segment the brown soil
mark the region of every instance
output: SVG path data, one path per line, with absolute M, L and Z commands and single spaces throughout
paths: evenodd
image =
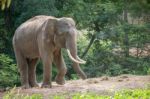
M 64 94 L 68 95 L 75 93 L 83 93 L 90 92 L 100 94 L 107 95 L 105 94 L 110 95 L 114 93 L 116 91 L 124 89 L 129 89 L 146 88 L 150 83 L 150 76 L 144 76 L 126 75 L 120 75 L 122 76 L 113 77 L 109 77 L 105 76 L 97 78 L 91 78 L 84 80 L 76 80 L 66 81 L 66 84 L 64 85 L 57 85 L 54 81 L 52 84 L 53 87 L 51 88 L 39 88 L 23 89 L 17 88 L 17 93 L 19 90 L 19 93 L 27 94 L 31 95 L 29 94 L 39 93 L 44 95 L 45 99 L 47 99 L 47 97 L 49 97 L 53 95 Z M 1 99 L 4 92 L 0 92 L 0 99 Z

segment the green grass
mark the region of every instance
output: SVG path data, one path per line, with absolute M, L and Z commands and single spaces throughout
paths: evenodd
M 3 97 L 3 99 L 43 99 L 43 95 L 39 94 L 35 94 L 29 95 L 20 94 L 19 90 L 18 92 L 14 91 L 16 90 L 16 87 L 14 87 L 14 88 L 7 92 Z
M 92 93 L 77 93 L 70 95 L 69 94 L 71 93 L 63 95 L 58 95 L 50 96 L 49 99 L 150 99 L 150 89 L 137 89 L 131 90 L 131 89 L 129 90 L 123 90 L 115 92 L 113 96 L 101 95 L 96 94 Z M 35 94 L 29 95 L 18 94 L 13 91 L 16 89 L 12 89 L 11 91 L 4 95 L 3 99 L 44 99 L 43 95 L 39 94 Z

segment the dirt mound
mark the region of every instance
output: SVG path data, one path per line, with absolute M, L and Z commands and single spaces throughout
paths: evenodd
M 89 92 L 93 92 L 99 94 L 104 94 L 102 95 L 108 94 L 112 94 L 116 91 L 123 89 L 128 89 L 145 88 L 146 86 L 146 85 L 150 84 L 150 76 L 144 76 L 126 75 L 120 75 L 122 76 L 113 77 L 109 77 L 105 76 L 98 78 L 91 78 L 84 80 L 76 80 L 66 81 L 66 84 L 64 85 L 57 85 L 54 81 L 52 84 L 53 87 L 51 88 L 39 88 L 23 89 L 17 88 L 17 92 L 19 91 L 20 93 L 27 94 L 39 93 L 44 95 L 44 97 L 49 97 L 51 95 L 66 94 L 70 94 L 80 92 L 80 93 Z M 1 93 L 0 93 L 1 96 L 3 94 Z

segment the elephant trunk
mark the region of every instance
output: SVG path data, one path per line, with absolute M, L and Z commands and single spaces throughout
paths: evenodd
M 77 49 L 76 42 L 76 38 L 71 36 L 71 38 L 70 36 L 67 42 L 66 41 L 66 46 L 69 58 L 73 61 L 73 67 L 76 72 L 82 79 L 86 79 L 87 78 L 85 74 L 82 70 L 79 65 L 79 63 L 83 64 L 87 63 L 83 60 L 81 59 L 77 56 Z

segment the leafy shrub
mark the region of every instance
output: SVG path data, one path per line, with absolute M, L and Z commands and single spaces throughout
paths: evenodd
M 119 64 L 112 63 L 112 65 L 110 65 L 110 66 L 106 72 L 107 75 L 115 76 L 121 74 L 122 74 L 123 70 L 121 65 Z
M 0 86 L 3 87 L 8 87 L 9 86 L 10 87 L 16 85 L 17 85 L 21 82 L 18 82 L 21 80 L 18 80 L 19 78 L 17 70 L 17 68 L 16 64 L 13 63 L 13 59 L 11 59 L 8 55 L 4 54 L 0 54 Z
M 86 61 L 87 61 L 86 65 L 84 67 L 86 74 L 90 77 L 96 77 L 104 75 L 114 76 L 122 74 L 127 74 L 144 75 L 149 74 L 149 70 L 148 69 L 150 65 L 149 58 L 150 57 L 140 57 L 138 58 L 134 56 L 130 56 L 126 57 L 120 52 L 113 52 L 113 48 L 114 48 L 112 43 L 108 40 L 108 41 L 103 40 L 97 41 L 99 40 L 96 40 L 93 45 L 93 46 L 89 51 L 89 52 L 86 57 Z
M 147 73 L 149 76 L 150 74 L 150 68 L 148 68 Z

